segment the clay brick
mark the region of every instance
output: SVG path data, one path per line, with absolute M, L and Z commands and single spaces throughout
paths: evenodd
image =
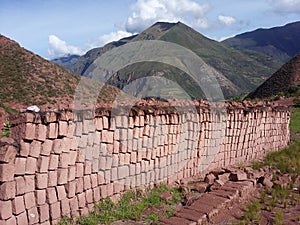
M 60 184 L 66 184 L 68 180 L 68 168 L 59 168 L 57 172 L 58 178 L 57 183 Z
M 52 170 L 56 170 L 58 167 L 59 159 L 59 155 L 51 154 L 50 157 L 49 164 L 49 168 L 47 169 Z
M 61 168 L 68 168 L 69 162 L 69 153 L 64 152 L 60 154 L 59 163 L 58 167 Z
M 25 174 L 26 166 L 26 158 L 18 158 L 20 157 L 16 158 L 15 163 L 15 174 L 18 175 L 23 175 Z
M 84 208 L 86 204 L 86 201 L 85 192 L 81 193 L 80 193 L 77 195 L 78 199 L 78 204 L 79 208 Z
M 52 204 L 56 202 L 57 202 L 57 198 L 56 189 L 53 187 L 49 187 L 51 188 L 47 188 L 46 191 L 46 195 L 47 203 Z
M 69 165 L 75 165 L 77 157 L 77 151 L 70 151 L 69 154 Z
M 15 178 L 16 184 L 16 195 L 21 195 L 25 193 L 26 188 L 25 181 L 24 177 L 17 177 Z
M 79 207 L 78 204 L 78 200 L 76 196 L 72 198 L 71 198 L 69 203 L 70 205 L 71 213 L 73 216 L 77 216 L 78 214 Z
M 58 154 L 62 153 L 62 139 L 55 139 L 54 141 L 53 139 L 52 151 L 53 153 Z
M 75 180 L 76 176 L 76 167 L 74 166 L 70 166 L 68 169 L 68 181 L 70 181 Z
M 86 175 L 83 177 L 84 185 L 84 190 L 90 189 L 91 187 L 91 180 L 90 175 Z
M 14 176 L 15 168 L 14 164 L 0 164 L 0 182 L 11 181 L 13 180 Z
M 36 201 L 37 205 L 42 205 L 46 203 L 46 190 L 37 190 L 35 191 Z
M 17 152 L 17 148 L 11 145 L 6 145 L 8 146 L 4 146 L 0 148 L 0 164 L 1 162 L 5 163 L 9 163 L 14 161 L 16 157 Z
M 129 176 L 129 167 L 127 166 L 121 166 L 123 167 L 118 167 L 118 178 L 121 179 L 126 177 Z
M 69 216 L 70 214 L 70 210 L 69 199 L 63 199 L 63 201 L 62 199 L 60 203 L 61 207 L 61 212 L 62 216 Z
M 98 186 L 98 175 L 96 174 L 92 174 L 90 175 L 91 179 L 91 184 L 92 188 L 93 188 L 97 186 Z
M 84 164 L 82 163 L 76 163 L 76 178 L 83 177 L 84 171 Z
M 1 184 L 0 185 L 0 200 L 4 200 L 13 199 L 15 197 L 16 193 L 16 182 L 14 181 L 8 181 L 10 182 L 5 182 Z
M 24 212 L 22 213 L 17 216 L 16 215 L 17 223 L 19 225 L 24 225 L 22 224 L 27 225 L 28 225 L 27 214 L 28 213 Z
M 100 192 L 101 198 L 107 198 L 108 196 L 107 189 L 107 185 L 104 185 L 100 186 Z
M 56 139 L 58 136 L 58 124 L 56 123 L 50 123 L 47 127 L 47 138 L 52 139 Z
M 34 192 L 30 192 L 28 194 L 27 192 L 24 196 L 25 206 L 26 209 L 29 209 L 35 206 L 36 205 Z
M 83 191 L 83 178 L 78 178 L 76 181 L 76 194 L 84 192 Z
M 20 142 L 20 156 L 27 157 L 29 154 L 30 147 L 30 143 L 26 142 L 25 143 L 22 139 Z
M 76 190 L 76 180 L 72 180 L 74 181 L 69 181 L 65 186 L 68 199 L 69 198 L 71 198 L 75 196 Z
M 66 199 L 67 195 L 66 194 L 66 190 L 64 186 L 58 186 L 56 187 L 58 199 L 59 201 L 65 199 Z
M 12 210 L 14 211 L 12 211 L 14 215 L 17 215 L 25 211 L 25 207 L 24 200 L 23 196 L 18 196 L 14 198 L 12 202 Z
M 41 152 L 40 154 L 45 156 L 49 156 L 53 147 L 53 141 L 51 140 L 47 140 L 49 139 L 45 140 L 42 144 L 41 148 Z
M 47 156 L 41 156 L 38 158 L 37 165 L 37 171 L 41 173 L 47 172 L 49 167 L 50 158 Z
M 34 140 L 35 138 L 35 126 L 36 128 L 35 124 L 30 123 L 26 123 L 25 128 L 25 130 L 24 139 L 29 140 Z
M 48 186 L 51 187 L 56 186 L 57 184 L 57 172 L 56 170 L 54 171 L 49 171 L 48 174 Z
M 39 222 L 41 223 L 49 220 L 50 219 L 49 210 L 49 206 L 48 204 L 45 204 L 38 206 L 39 218 Z
M 36 132 L 35 136 L 37 140 L 44 141 L 46 140 L 47 130 L 47 126 L 42 124 L 38 124 L 36 127 Z
M 37 159 L 32 157 L 28 157 L 26 161 L 26 166 L 25 173 L 28 174 L 35 174 L 35 173 L 37 169 Z
M 96 116 L 95 121 L 96 130 L 100 131 L 103 130 L 103 122 L 101 117 L 97 117 Z
M 59 121 L 58 124 L 58 135 L 62 137 L 63 137 L 67 136 L 68 132 L 68 122 L 66 121 Z
M 46 173 L 37 173 L 35 176 L 36 180 L 35 178 L 36 188 L 39 189 L 43 189 L 47 187 L 48 185 L 48 174 Z
M 12 206 L 11 201 L 0 201 L 0 219 L 5 220 L 11 217 L 12 215 Z
M 28 212 L 27 210 L 29 224 L 35 224 L 39 222 L 39 216 L 38 212 L 37 207 L 32 207 L 34 208 L 28 209 Z
M 50 215 L 52 220 L 57 219 L 61 217 L 60 204 L 60 202 L 55 202 L 57 203 L 50 204 Z
M 86 202 L 89 203 L 93 203 L 93 191 L 94 190 L 90 189 L 86 191 Z
M 93 197 L 95 201 L 95 203 L 99 202 L 101 198 L 100 195 L 100 187 L 96 187 L 94 188 L 93 189 Z
M 12 217 L 10 218 L 4 222 L 3 223 L 3 225 L 17 225 L 16 220 L 16 218 L 14 217 Z M 0 224 L 2 224 L 1 222 L 0 220 Z

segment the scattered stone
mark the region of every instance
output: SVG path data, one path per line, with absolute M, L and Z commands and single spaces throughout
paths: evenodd
M 232 172 L 229 176 L 229 180 L 234 181 L 238 181 L 247 180 L 247 174 L 245 172 L 238 170 L 240 171 Z
M 257 183 L 261 183 L 262 185 L 267 187 L 268 188 L 272 188 L 274 184 L 273 183 L 270 179 L 264 176 L 261 176 L 257 181 Z
M 183 199 L 182 204 L 185 206 L 189 206 L 203 195 L 200 193 L 190 192 L 186 194 Z
M 171 200 L 172 199 L 174 195 L 170 192 L 166 191 L 167 192 L 164 192 L 160 194 L 160 198 L 165 201 Z
M 207 189 L 209 185 L 205 182 L 196 182 L 189 184 L 189 188 L 191 191 L 195 191 L 200 193 L 204 193 Z
M 213 184 L 216 178 L 214 174 L 210 173 L 206 175 L 204 181 L 205 182 L 211 185 Z
M 225 174 L 218 175 L 218 179 L 216 181 L 220 183 L 222 185 L 224 185 L 229 179 L 229 175 L 231 174 L 227 173 L 223 173 Z

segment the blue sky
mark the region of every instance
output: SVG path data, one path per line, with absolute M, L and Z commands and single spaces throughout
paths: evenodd
M 174 22 L 181 21 L 208 37 L 216 40 L 220 40 L 243 32 L 261 28 L 267 28 L 281 25 L 300 20 L 300 0 L 183 0 L 87 0 L 83 1 L 79 0 L 0 0 L 0 33 L 18 42 L 24 47 L 45 58 L 52 58 L 62 56 L 68 53 L 75 54 L 82 54 L 91 48 L 101 46 L 110 41 L 119 39 L 141 31 L 157 21 L 163 21 Z

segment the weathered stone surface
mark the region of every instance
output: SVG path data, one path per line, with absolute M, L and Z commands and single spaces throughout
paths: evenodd
M 0 182 L 11 181 L 13 180 L 14 176 L 15 168 L 14 164 L 0 164 Z
M 4 220 L 10 218 L 12 215 L 12 202 L 10 201 L 0 201 L 0 219 Z
M 16 182 L 14 181 L 8 181 L 10 182 L 5 182 L 1 184 L 0 185 L 0 200 L 6 200 L 15 198 L 16 192 Z
M 17 151 L 18 151 L 17 147 L 14 146 L 10 144 L 6 144 L 6 145 L 0 147 L 0 163 L 8 163 L 13 162 L 16 157 Z M 3 141 L 2 138 L 1 141 Z
M 214 174 L 210 173 L 206 175 L 204 181 L 209 184 L 213 184 L 216 178 Z
M 247 180 L 247 174 L 244 172 L 240 170 L 239 170 L 235 172 L 233 172 L 229 175 L 229 179 L 232 181 L 238 181 Z
M 25 207 L 24 200 L 23 196 L 17 196 L 17 198 L 16 196 L 12 202 L 12 206 L 13 214 L 16 215 L 17 215 L 25 211 Z

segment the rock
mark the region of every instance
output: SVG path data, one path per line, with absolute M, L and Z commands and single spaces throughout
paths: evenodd
M 207 188 L 209 185 L 205 182 L 197 182 L 189 184 L 189 188 L 190 187 L 189 189 L 192 191 L 195 191 L 200 193 L 204 193 L 207 189 Z
M 30 111 L 36 112 L 36 113 L 40 111 L 40 108 L 38 106 L 34 105 L 32 106 L 27 107 L 27 110 Z
M 205 182 L 211 185 L 212 184 L 213 184 L 216 178 L 214 174 L 210 173 L 206 175 L 204 181 Z
M 190 192 L 186 194 L 183 199 L 182 204 L 186 206 L 189 206 L 190 205 L 202 196 L 202 195 L 203 194 L 199 193 Z
M 274 184 L 273 183 L 270 179 L 264 176 L 261 176 L 257 181 L 257 183 L 259 183 L 269 188 L 272 188 Z
M 174 195 L 170 192 L 166 191 L 167 192 L 164 192 L 159 195 L 161 199 L 163 199 L 165 201 L 171 200 L 172 199 Z
M 217 182 L 218 182 L 222 185 L 224 185 L 229 179 L 229 175 L 231 174 L 227 173 L 223 173 L 225 174 L 218 175 L 218 177 Z
M 244 172 L 239 170 L 235 172 L 232 172 L 229 176 L 229 180 L 234 181 L 238 181 L 247 180 L 247 174 Z

